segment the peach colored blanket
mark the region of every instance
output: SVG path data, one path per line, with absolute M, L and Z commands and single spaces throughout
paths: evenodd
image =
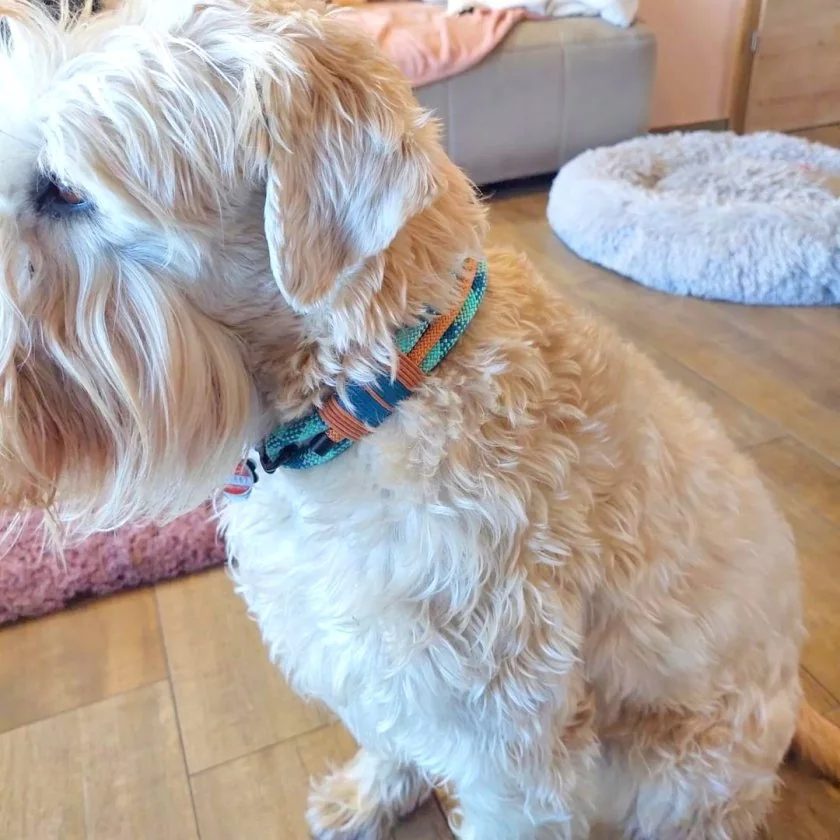
M 362 28 L 403 72 L 415 87 L 426 85 L 460 73 L 477 64 L 502 42 L 515 25 L 528 16 L 523 8 L 515 8 L 496 11 L 481 8 L 462 15 L 448 16 L 444 7 L 415 2 L 378 2 L 354 7 L 345 12 L 345 20 Z

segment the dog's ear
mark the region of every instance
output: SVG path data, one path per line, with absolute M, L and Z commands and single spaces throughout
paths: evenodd
M 265 229 L 274 277 L 285 298 L 297 311 L 306 311 L 324 302 L 370 258 L 386 249 L 406 221 L 430 203 L 438 192 L 433 163 L 437 130 L 412 97 L 408 84 L 366 38 L 336 18 L 303 14 L 278 34 L 267 68 L 254 81 L 264 135 Z

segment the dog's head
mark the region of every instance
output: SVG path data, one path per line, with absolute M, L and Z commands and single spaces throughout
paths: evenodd
M 391 327 L 406 302 L 406 289 L 393 291 L 390 303 L 374 313 L 370 303 L 384 291 L 389 251 L 423 263 L 423 249 L 446 245 L 444 219 L 432 220 L 410 243 L 396 244 L 408 220 L 429 214 L 455 188 L 466 202 L 466 191 L 440 150 L 435 131 L 395 69 L 345 23 L 319 10 L 247 8 L 231 0 L 191 3 L 150 0 L 99 15 L 55 21 L 28 4 L 0 6 L 7 23 L 6 44 L 0 48 L 0 477 L 0 505 L 48 508 L 83 531 L 116 526 L 132 518 L 173 516 L 206 498 L 261 430 L 282 385 L 302 389 L 283 360 L 302 364 L 302 348 L 331 343 L 336 354 Z

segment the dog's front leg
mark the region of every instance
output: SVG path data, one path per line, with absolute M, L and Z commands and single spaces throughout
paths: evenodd
M 417 769 L 362 747 L 352 760 L 317 783 L 311 792 L 307 817 L 313 837 L 317 840 L 384 840 L 397 820 L 415 810 L 431 794 L 431 787 Z
M 591 795 L 591 778 L 580 779 L 580 784 L 574 791 L 560 781 L 561 774 L 569 774 L 567 779 L 573 779 L 584 768 L 573 765 L 579 761 L 570 755 L 568 765 L 553 768 L 542 781 L 530 780 L 526 781 L 509 778 L 489 778 L 485 775 L 469 785 L 456 787 L 459 805 L 453 827 L 458 840 L 578 840 L 585 840 L 590 837 Z M 530 788 L 530 784 L 546 786 L 542 796 Z
M 497 718 L 495 727 L 486 717 L 470 738 L 465 738 L 461 746 L 460 757 L 450 776 L 459 803 L 454 829 L 460 840 L 587 840 L 595 813 L 598 758 L 600 746 L 592 728 L 593 707 L 585 684 L 578 673 L 566 677 L 567 690 L 561 703 L 548 705 L 534 715 L 523 715 L 506 703 L 499 683 L 497 701 L 509 712 Z

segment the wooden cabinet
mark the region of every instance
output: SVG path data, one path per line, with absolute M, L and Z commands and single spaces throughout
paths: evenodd
M 729 117 L 730 96 L 743 8 L 749 0 L 640 0 L 639 16 L 655 33 L 657 40 L 657 68 L 652 107 L 652 127 L 658 128 L 723 121 Z
M 752 44 L 754 51 L 751 70 L 745 70 L 744 89 L 740 104 L 736 93 L 734 121 L 749 131 L 770 129 L 784 131 L 840 122 L 840 0 L 762 0 L 756 0 L 758 6 Z M 739 120 L 739 109 L 743 117 Z

